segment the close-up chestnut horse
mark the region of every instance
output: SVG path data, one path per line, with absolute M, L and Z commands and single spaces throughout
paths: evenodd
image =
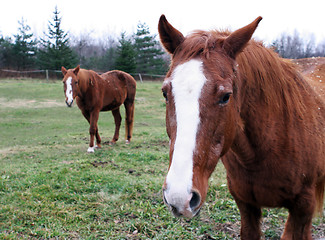
M 80 69 L 80 65 L 73 69 L 68 70 L 62 67 L 64 90 L 67 106 L 71 107 L 75 98 L 76 102 L 84 117 L 86 118 L 90 125 L 89 131 L 90 135 L 90 142 L 87 152 L 92 153 L 95 147 L 94 139 L 96 136 L 96 147 L 101 148 L 101 139 L 98 132 L 98 127 L 97 123 L 99 118 L 100 111 L 112 111 L 115 123 L 115 133 L 110 143 L 115 143 L 119 137 L 119 131 L 121 123 L 120 105 L 124 104 L 126 113 L 125 116 L 125 134 L 126 142 L 129 143 L 132 137 L 134 114 L 134 106 L 136 90 L 136 82 L 132 76 L 124 72 L 116 70 L 110 71 L 100 75 L 91 70 Z
M 171 64 L 162 87 L 163 94 L 166 99 L 166 129 L 170 140 L 169 165 L 168 171 L 163 187 L 163 196 L 165 203 L 175 216 L 193 217 L 198 213 L 206 198 L 209 178 L 220 158 L 226 170 L 229 190 L 236 202 L 241 216 L 241 239 L 253 240 L 261 238 L 260 222 L 261 218 L 261 208 L 267 207 L 274 208 L 283 207 L 288 209 L 289 215 L 281 239 L 312 239 L 311 230 L 313 214 L 317 211 L 322 213 L 325 181 L 325 105 L 324 98 L 317 94 L 290 62 L 282 59 L 271 49 L 264 47 L 262 43 L 251 39 L 253 34 L 262 18 L 258 18 L 247 26 L 233 32 L 225 31 L 196 31 L 185 37 L 167 21 L 164 15 L 161 15 L 158 27 L 161 43 L 171 55 Z

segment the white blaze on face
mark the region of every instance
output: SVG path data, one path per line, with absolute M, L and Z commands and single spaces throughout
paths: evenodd
M 71 104 L 73 100 L 72 87 L 72 77 L 69 77 L 66 81 L 66 94 L 65 92 L 67 99 L 67 103 L 70 104 Z
M 181 209 L 182 206 L 190 201 L 191 197 L 193 170 L 193 154 L 196 144 L 196 136 L 198 127 L 200 122 L 199 111 L 199 100 L 201 93 L 201 91 L 206 81 L 206 79 L 203 73 L 203 65 L 201 61 L 197 60 L 191 60 L 176 67 L 171 77 L 172 91 L 174 97 L 177 126 L 176 138 L 174 146 L 174 150 L 172 158 L 172 162 L 166 178 L 166 188 L 165 197 L 168 203 Z

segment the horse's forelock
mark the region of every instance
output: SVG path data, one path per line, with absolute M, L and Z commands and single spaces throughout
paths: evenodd
M 208 31 L 196 30 L 186 37 L 184 41 L 175 52 L 174 56 L 174 60 L 181 60 L 181 62 L 188 61 L 200 55 L 202 57 L 209 58 L 210 54 L 209 55 L 210 51 L 218 51 L 222 49 L 222 44 L 225 39 L 230 33 L 229 31 Z

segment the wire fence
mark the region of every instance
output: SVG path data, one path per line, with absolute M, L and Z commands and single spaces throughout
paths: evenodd
M 0 79 L 29 79 L 27 78 L 34 79 L 44 79 L 48 81 L 51 80 L 61 80 L 63 77 L 62 72 L 58 70 L 39 70 L 21 71 L 2 69 L 0 69 Z M 165 75 L 150 74 L 136 73 L 131 73 L 131 74 L 135 79 L 136 80 L 141 82 L 144 81 L 161 81 L 164 79 Z M 101 74 L 104 72 L 99 72 L 97 73 Z

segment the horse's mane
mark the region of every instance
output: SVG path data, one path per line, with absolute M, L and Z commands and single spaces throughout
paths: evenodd
M 320 98 L 317 99 L 316 94 L 304 78 L 290 61 L 280 58 L 272 49 L 266 48 L 260 41 L 250 40 L 245 49 L 237 56 L 238 70 L 241 81 L 241 101 L 246 109 L 254 110 L 257 104 L 262 104 L 265 108 L 265 113 L 269 115 L 280 114 L 285 114 L 288 120 L 302 120 L 310 110 L 310 106 L 315 104 L 315 97 L 318 104 L 323 104 Z M 173 61 L 187 61 L 198 56 L 215 62 L 215 67 L 221 71 L 225 64 L 225 58 L 219 57 L 226 55 L 222 48 L 223 43 L 226 37 L 230 35 L 231 31 L 195 31 L 187 37 L 175 52 Z M 210 54 L 214 51 L 220 52 L 218 59 L 216 55 Z
M 260 103 L 269 109 L 268 115 L 275 115 L 279 114 L 283 115 L 285 113 L 287 120 L 302 120 L 311 103 L 313 91 L 302 75 L 298 72 L 292 63 L 279 57 L 274 51 L 263 46 L 261 42 L 251 41 L 246 48 L 237 58 L 242 79 L 244 92 L 242 102 L 248 103 L 248 107 L 253 107 L 256 103 L 248 101 L 249 96 L 256 96 L 255 101 L 260 101 Z

